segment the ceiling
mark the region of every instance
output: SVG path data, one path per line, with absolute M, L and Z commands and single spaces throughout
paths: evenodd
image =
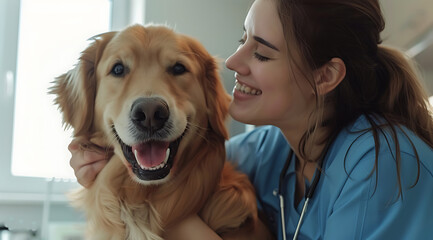
M 386 26 L 384 32 L 382 33 L 382 37 L 385 43 L 398 46 L 406 49 L 411 47 L 421 40 L 423 36 L 430 30 L 433 30 L 433 0 L 381 0 L 380 1 L 385 18 Z
M 379 0 L 385 17 L 385 29 L 382 33 L 383 44 L 394 46 L 406 51 L 407 54 L 416 60 L 425 76 L 428 92 L 433 93 L 433 0 Z

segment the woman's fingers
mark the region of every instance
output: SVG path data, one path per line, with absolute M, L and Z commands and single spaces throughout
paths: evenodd
M 96 177 L 106 164 L 107 164 L 108 160 L 103 159 L 92 163 L 93 164 L 89 164 L 83 165 L 75 170 L 75 175 L 77 179 L 78 183 L 87 188 L 91 186 L 95 180 L 97 178 Z
M 110 151 L 103 151 L 95 150 L 95 148 L 82 148 L 83 144 L 77 140 L 74 139 L 69 145 L 68 148 L 72 156 L 70 160 L 70 165 L 73 169 L 78 182 L 85 187 L 90 187 L 98 174 L 103 168 L 107 163 L 109 159 L 113 153 Z M 98 149 L 103 149 L 105 148 L 99 147 Z

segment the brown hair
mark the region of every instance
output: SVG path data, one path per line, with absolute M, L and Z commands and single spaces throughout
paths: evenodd
M 380 33 L 384 28 L 385 24 L 378 1 L 372 0 L 276 0 L 277 6 L 288 46 L 291 50 L 289 54 L 294 60 L 293 65 L 305 74 L 312 88 L 316 91 L 315 83 L 311 76 L 306 75 L 336 57 L 342 59 L 346 67 L 346 76 L 336 89 L 323 98 L 316 97 L 316 111 L 312 113 L 310 121 L 315 123 L 313 129 L 305 133 L 299 145 L 299 151 L 303 157 L 312 161 L 305 150 L 306 143 L 323 121 L 324 112 L 320 106 L 331 105 L 336 113 L 325 120 L 329 130 L 327 138 L 333 133 L 337 133 L 360 116 L 365 115 L 372 127 L 365 130 L 373 133 L 376 150 L 376 167 L 378 162 L 379 133 L 383 133 L 384 127 L 390 130 L 395 146 L 396 152 L 395 156 L 400 192 L 401 194 L 399 140 L 397 136 L 397 130 L 404 126 L 412 131 L 433 148 L 433 120 L 429 111 L 427 98 L 413 65 L 401 52 L 381 45 Z M 385 124 L 378 125 L 375 120 L 376 116 L 385 119 Z M 418 170 L 420 163 L 417 155 Z

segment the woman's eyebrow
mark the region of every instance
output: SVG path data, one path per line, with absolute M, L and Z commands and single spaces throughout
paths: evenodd
M 254 39 L 258 42 L 268 47 L 277 51 L 281 51 L 279 49 L 269 42 L 260 37 L 257 36 L 253 36 L 253 40 Z M 246 29 L 244 25 L 243 28 L 244 32 L 246 32 Z
M 253 36 L 254 39 L 258 42 L 268 47 L 277 51 L 279 51 L 279 49 L 272 44 L 262 38 L 257 36 Z

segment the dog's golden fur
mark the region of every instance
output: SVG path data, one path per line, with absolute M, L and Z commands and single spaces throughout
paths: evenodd
M 65 123 L 74 128 L 74 137 L 89 141 L 88 146 L 98 145 L 113 149 L 114 154 L 108 163 L 100 173 L 91 187 L 74 193 L 73 204 L 86 212 L 88 223 L 88 238 L 93 239 L 163 239 L 165 230 L 192 214 L 197 214 L 214 230 L 225 239 L 266 239 L 268 234 L 258 219 L 254 191 L 246 176 L 235 171 L 225 160 L 224 140 L 229 136 L 224 124 L 230 99 L 220 82 L 217 64 L 214 58 L 194 39 L 178 34 L 163 26 L 142 26 L 136 25 L 119 32 L 113 32 L 102 34 L 94 38 L 90 46 L 84 50 L 75 68 L 57 78 L 50 93 L 57 95 L 56 102 L 63 114 Z M 184 131 L 170 174 L 165 178 L 148 184 L 136 177 L 131 169 L 131 165 L 125 158 L 118 140 L 129 139 L 130 130 L 127 126 L 129 112 L 134 99 L 154 96 L 160 97 L 166 101 L 175 126 L 173 136 Z M 113 76 L 112 71 L 113 65 L 120 62 L 125 65 L 125 74 Z M 185 72 L 173 74 L 172 67 L 179 63 L 186 68 Z

